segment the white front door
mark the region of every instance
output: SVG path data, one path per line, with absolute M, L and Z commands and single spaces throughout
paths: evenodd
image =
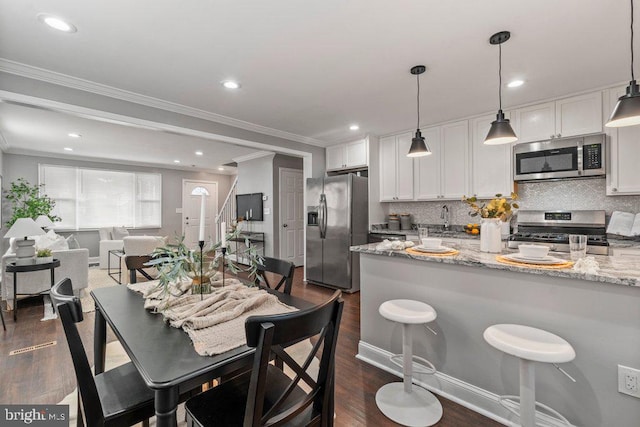
M 292 262 L 296 267 L 304 264 L 304 230 L 303 207 L 303 171 L 284 168 L 279 168 L 279 219 L 280 259 L 286 260 Z
M 210 196 L 205 196 L 205 215 L 203 220 L 205 227 L 205 248 L 212 239 L 215 243 L 218 238 L 218 231 L 214 225 L 215 218 L 218 212 L 218 197 L 217 182 L 190 180 L 183 180 L 182 197 L 182 232 L 185 237 L 185 244 L 191 248 L 196 248 L 198 244 L 201 204 L 201 196 L 197 195 L 192 195 L 193 190 L 198 187 L 206 189 Z

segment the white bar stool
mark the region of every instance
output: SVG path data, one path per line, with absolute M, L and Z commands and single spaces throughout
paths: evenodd
M 380 305 L 379 312 L 384 318 L 403 324 L 403 353 L 392 356 L 390 361 L 403 368 L 403 383 L 397 382 L 386 384 L 376 392 L 376 404 L 383 414 L 393 421 L 406 426 L 421 427 L 431 426 L 439 421 L 443 414 L 442 406 L 436 397 L 430 392 L 420 387 L 412 387 L 413 360 L 426 364 L 428 368 L 418 364 L 417 373 L 432 374 L 436 372 L 435 367 L 427 360 L 413 354 L 411 324 L 425 324 L 436 319 L 437 315 L 435 309 L 424 303 L 412 300 L 399 299 L 387 301 Z M 433 330 L 427 326 L 429 330 L 435 334 Z
M 511 412 L 519 416 L 522 427 L 536 427 L 536 406 L 545 410 L 567 425 L 572 426 L 566 418 L 548 406 L 535 401 L 535 377 L 534 362 L 552 363 L 559 370 L 575 383 L 573 378 L 556 364 L 572 361 L 575 357 L 575 352 L 572 346 L 564 339 L 547 331 L 527 326 L 512 324 L 499 324 L 488 327 L 484 332 L 483 337 L 489 344 L 497 349 L 520 359 L 520 396 L 505 395 L 500 397 L 500 403 Z M 517 403 L 518 399 L 520 403 L 520 411 L 517 410 Z

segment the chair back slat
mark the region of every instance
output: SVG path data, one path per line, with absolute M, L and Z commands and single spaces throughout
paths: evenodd
M 80 299 L 73 295 L 72 282 L 68 277 L 60 281 L 51 288 L 50 294 L 52 301 L 61 320 L 72 359 L 82 403 L 86 425 L 93 426 L 102 425 L 104 421 L 101 403 L 89 362 L 76 324 L 83 320 L 82 309 Z
M 256 284 L 261 284 L 269 288 L 277 290 L 287 294 L 291 294 L 293 279 L 295 268 L 294 263 L 276 258 L 264 257 L 262 264 L 258 263 L 257 270 Z M 281 276 L 279 281 L 274 287 L 269 281 L 265 273 L 268 272 Z
M 343 304 L 340 291 L 336 291 L 330 300 L 318 306 L 306 310 L 278 315 L 248 317 L 245 326 L 248 346 L 257 348 L 250 383 L 245 416 L 244 427 L 267 426 L 275 427 L 285 424 L 312 407 L 315 415 L 325 419 L 333 414 L 333 377 L 336 345 Z M 268 376 L 269 362 L 274 354 L 293 370 L 295 375 L 279 393 L 278 397 L 270 403 L 268 410 L 264 411 L 265 392 L 269 382 Z M 283 349 L 283 345 L 306 340 L 314 336 L 318 339 L 301 365 L 297 362 Z M 313 360 L 322 347 L 322 354 L 317 381 L 312 379 L 308 372 Z M 298 386 L 301 379 L 312 389 L 301 398 L 299 394 L 291 395 L 294 390 L 301 390 Z

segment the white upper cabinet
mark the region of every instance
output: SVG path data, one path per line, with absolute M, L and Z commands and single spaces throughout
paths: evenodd
M 326 152 L 326 170 L 331 171 L 343 169 L 349 169 L 368 166 L 368 138 L 363 139 L 344 144 L 327 147 Z
M 513 190 L 512 169 L 512 144 L 492 145 L 485 145 L 484 140 L 491 126 L 491 122 L 495 120 L 495 114 L 482 117 L 471 120 L 472 132 L 472 166 L 471 193 L 479 198 L 492 198 L 497 194 L 510 195 Z M 509 114 L 505 112 L 505 116 L 508 118 Z
M 640 126 L 627 126 L 629 127 L 611 128 L 605 128 L 609 137 L 608 166 L 606 191 L 607 195 L 633 195 L 640 194 L 640 173 L 639 169 L 640 161 Z M 607 116 L 611 112 L 616 104 L 619 97 L 625 94 L 625 87 L 608 90 L 608 107 L 606 111 Z
M 543 140 L 552 138 L 555 134 L 555 102 L 541 104 L 522 108 L 515 110 L 515 119 L 512 124 L 518 139 L 517 143 Z
M 602 91 L 564 99 L 556 101 L 556 117 L 555 121 L 556 127 L 556 136 L 566 137 L 571 136 L 602 132 L 603 128 L 602 117 Z
M 518 138 L 518 143 L 535 141 L 593 133 L 602 132 L 603 127 L 602 118 L 602 91 L 592 93 L 516 109 L 513 126 Z
M 388 201 L 413 200 L 413 158 L 406 157 L 411 145 L 412 135 L 410 132 L 380 139 L 380 201 Z
M 431 155 L 420 157 L 415 160 L 416 169 L 415 176 L 415 196 L 417 200 L 427 200 L 440 199 L 442 195 L 441 190 L 441 165 L 442 151 L 440 137 L 440 127 L 433 127 L 421 131 L 424 138 L 432 153 Z
M 441 140 L 442 146 L 441 175 L 442 179 L 441 184 L 442 198 L 449 199 L 461 199 L 463 195 L 469 194 L 469 129 L 468 120 L 452 123 L 441 126 Z

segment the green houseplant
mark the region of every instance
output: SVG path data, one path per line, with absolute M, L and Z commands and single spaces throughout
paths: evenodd
M 55 206 L 55 201 L 42 192 L 44 184 L 38 185 L 33 185 L 23 178 L 19 178 L 11 183 L 9 188 L 5 193 L 6 200 L 11 204 L 12 213 L 10 219 L 4 224 L 9 228 L 20 218 L 31 218 L 35 220 L 39 215 L 47 215 L 53 222 L 60 221 L 60 217 L 50 214 Z
M 146 265 L 156 267 L 159 274 L 158 278 L 159 282 L 158 286 L 161 290 L 161 298 L 165 299 L 182 294 L 184 290 L 177 289 L 169 285 L 185 280 L 192 280 L 192 290 L 199 292 L 202 286 L 203 293 L 210 292 L 210 284 L 211 280 L 220 267 L 222 261 L 221 242 L 211 243 L 202 251 L 202 259 L 199 249 L 191 249 L 184 243 L 184 236 L 176 237 L 175 243 L 170 243 L 165 246 L 157 248 L 150 254 L 152 258 Z M 247 273 L 251 280 L 255 279 L 258 266 L 263 264 L 263 258 L 257 253 L 257 249 L 245 241 L 245 247 L 233 250 L 228 246 L 223 267 L 235 275 L 241 272 Z M 227 241 L 238 238 L 241 232 L 239 228 L 226 236 Z M 239 257 L 250 261 L 245 267 L 234 261 Z
M 41 264 L 48 263 L 53 261 L 53 257 L 52 252 L 50 249 L 38 249 L 36 253 L 36 263 Z

